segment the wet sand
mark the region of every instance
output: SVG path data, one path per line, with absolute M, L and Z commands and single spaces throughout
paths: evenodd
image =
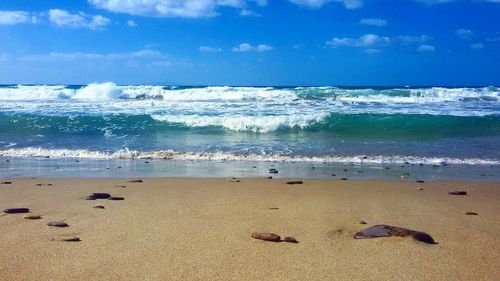
M 373 181 L 305 180 L 303 185 L 287 185 L 285 180 L 243 179 L 239 182 L 230 182 L 223 179 L 144 179 L 144 183 L 131 183 L 124 179 L 79 180 L 75 179 L 2 179 L 14 183 L 0 186 L 0 208 L 26 207 L 43 216 L 42 220 L 26 220 L 21 213 L 0 216 L 0 280 L 498 280 L 500 272 L 500 184 L 496 182 L 431 181 L 423 183 L 392 181 Z M 427 232 L 440 244 L 430 245 L 400 237 L 354 240 L 353 233 L 375 224 L 388 224 Z M 256 231 L 295 237 L 300 243 L 275 243 L 252 239 L 251 234 Z M 90 201 L 83 199 L 92 192 L 105 192 L 124 197 L 123 201 L 98 200 Z M 80 237 L 81 242 L 62 242 L 57 240 L 62 234 Z M 65 228 L 47 227 L 48 221 L 62 221 L 70 224 Z M 467 190 L 468 196 L 450 196 L 448 191 Z M 469 211 L 477 212 L 478 216 L 464 215 Z M 91 208 L 102 204 L 106 209 Z M 362 219 L 367 225 L 358 224 Z M 35 186 L 39 183 L 52 185 Z

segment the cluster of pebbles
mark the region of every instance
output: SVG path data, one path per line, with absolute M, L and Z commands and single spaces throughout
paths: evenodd
M 3 210 L 4 215 L 19 214 L 25 214 L 22 218 L 29 220 L 38 220 L 43 219 L 43 215 L 32 214 L 30 209 L 22 207 L 20 208 L 7 208 Z M 125 199 L 124 197 L 112 196 L 108 193 L 92 193 L 84 199 L 88 200 L 92 200 L 103 199 L 115 201 L 121 201 Z M 53 241 L 74 242 L 79 242 L 82 240 L 78 237 L 73 235 L 62 234 L 54 237 L 49 240 Z M 55 228 L 67 228 L 71 226 L 64 221 L 48 221 L 47 226 Z M 51 184 L 38 183 L 34 185 L 38 187 L 45 186 L 54 186 Z M 92 207 L 98 209 L 105 209 L 105 206 L 100 205 Z M 132 180 L 128 182 L 135 183 L 142 183 L 142 180 Z M 0 183 L 0 184 L 8 184 L 9 185 L 13 183 L 10 181 L 5 181 Z M 126 188 L 125 184 L 118 186 L 114 186 L 117 187 Z

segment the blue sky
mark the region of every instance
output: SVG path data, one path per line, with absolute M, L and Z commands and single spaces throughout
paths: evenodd
M 233 85 L 495 85 L 500 85 L 500 0 L 215 0 L 59 0 L 0 0 L 0 84 L 22 83 L 79 84 L 110 81 L 120 84 Z

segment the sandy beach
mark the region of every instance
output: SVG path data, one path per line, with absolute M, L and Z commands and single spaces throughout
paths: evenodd
M 25 207 L 44 218 L 37 220 L 25 220 L 22 214 L 7 214 L 0 217 L 0 280 L 497 280 L 500 270 L 500 185 L 496 183 L 437 181 L 423 183 L 391 181 L 304 180 L 303 185 L 287 185 L 285 180 L 243 179 L 237 183 L 219 179 L 144 179 L 144 183 L 131 183 L 126 180 L 4 179 L 13 183 L 0 185 L 0 208 Z M 410 237 L 396 237 L 356 240 L 352 238 L 355 232 L 376 224 L 388 224 L 428 232 L 439 244 L 431 245 L 416 241 Z M 252 239 L 251 234 L 256 231 L 295 237 L 300 243 L 276 243 Z M 125 201 L 83 200 L 91 192 L 107 192 L 114 196 L 123 196 Z M 63 220 L 71 226 L 64 228 L 47 227 L 48 221 Z M 63 235 L 76 235 L 81 242 L 62 242 L 56 240 Z M 450 196 L 448 191 L 467 190 L 468 196 Z M 464 215 L 468 211 L 478 212 L 478 216 Z M 94 209 L 95 205 L 103 205 L 106 209 Z M 362 220 L 368 224 L 358 224 Z

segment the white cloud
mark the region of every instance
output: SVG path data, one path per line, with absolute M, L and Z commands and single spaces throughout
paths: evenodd
M 422 52 L 432 52 L 436 49 L 435 48 L 433 45 L 429 45 L 425 44 L 424 45 L 420 45 L 417 49 L 417 51 Z
M 359 38 L 335 37 L 325 43 L 332 48 L 345 46 L 348 47 L 370 48 L 372 49 L 377 47 L 381 47 L 389 45 L 391 41 L 389 37 L 381 36 L 374 34 L 366 34 L 359 37 Z
M 223 50 L 220 48 L 218 48 L 206 46 L 200 46 L 199 49 L 199 51 L 204 52 L 220 52 Z
M 131 27 L 137 27 L 138 26 L 137 23 L 132 20 L 128 20 L 127 23 L 128 26 Z
M 395 37 L 395 41 L 398 41 L 404 44 L 412 44 L 419 43 L 421 44 L 429 41 L 433 38 L 432 37 L 425 35 L 416 35 L 418 36 L 410 35 L 401 35 L 403 36 L 399 36 Z
M 233 48 L 232 51 L 235 52 L 264 52 L 269 51 L 273 49 L 271 46 L 265 44 L 261 44 L 254 46 L 248 43 L 243 43 L 238 46 Z
M 474 35 L 474 34 L 471 30 L 467 29 L 459 29 L 455 31 L 455 35 L 460 38 L 466 40 L 467 40 L 471 39 Z
M 4 11 L 0 10 L 0 25 L 11 25 L 29 23 L 38 23 L 39 19 L 35 16 L 31 16 L 28 12 L 22 11 Z
M 348 9 L 352 9 L 361 8 L 363 5 L 363 0 L 288 0 L 293 3 L 301 6 L 305 6 L 311 8 L 319 8 L 328 3 L 334 2 L 341 3 Z
M 361 19 L 359 23 L 364 25 L 368 25 L 373 26 L 382 27 L 387 25 L 387 21 L 385 19 L 377 18 L 364 18 L 366 19 Z
M 57 61 L 78 61 L 82 60 L 89 61 L 122 61 L 139 59 L 144 60 L 161 60 L 166 59 L 169 55 L 153 50 L 145 49 L 138 51 L 133 52 L 113 53 L 90 53 L 76 52 L 72 53 L 60 52 L 52 52 L 44 54 L 36 54 L 18 57 L 21 61 L 38 61 L 42 62 Z
M 253 11 L 245 9 L 244 9 L 240 11 L 240 15 L 243 16 L 249 16 L 258 17 L 261 15 Z
M 184 17 L 189 18 L 212 17 L 217 15 L 217 8 L 221 6 L 244 10 L 252 3 L 258 6 L 263 6 L 267 5 L 267 0 L 129 0 L 125 1 L 119 0 L 88 0 L 88 2 L 97 7 L 114 12 L 145 16 L 162 17 Z
M 100 15 L 91 16 L 81 12 L 77 14 L 72 14 L 67 11 L 58 9 L 51 9 L 49 12 L 49 19 L 52 23 L 63 27 L 82 28 L 97 29 L 104 26 L 108 25 L 111 21 L 107 18 Z
M 484 44 L 482 43 L 475 43 L 473 44 L 472 45 L 471 43 L 470 48 L 475 49 L 482 49 L 484 48 Z

